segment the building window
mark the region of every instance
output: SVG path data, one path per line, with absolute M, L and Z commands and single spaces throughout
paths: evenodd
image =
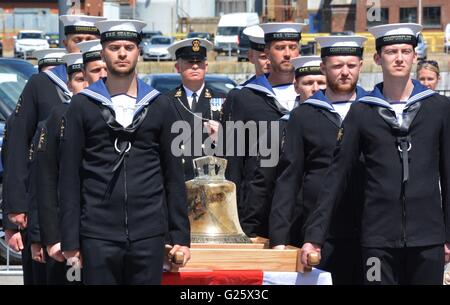
M 374 26 L 386 24 L 390 23 L 389 22 L 389 8 L 381 8 L 380 11 L 380 20 L 372 20 L 368 18 L 367 21 L 367 26 L 368 28 Z M 370 14 L 371 13 L 367 14 L 370 15 Z M 372 16 L 375 17 L 377 16 Z
M 441 8 L 439 7 L 424 7 L 423 10 L 423 19 L 422 23 L 424 27 L 440 27 L 441 25 Z
M 400 8 L 400 23 L 416 23 L 417 21 L 417 8 L 413 7 L 415 8 Z

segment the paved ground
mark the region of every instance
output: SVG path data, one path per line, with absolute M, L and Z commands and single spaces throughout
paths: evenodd
M 8 269 L 7 271 L 6 266 L 2 265 L 0 267 L 0 285 L 23 285 L 23 278 L 21 272 L 21 266 L 12 266 L 9 271 Z

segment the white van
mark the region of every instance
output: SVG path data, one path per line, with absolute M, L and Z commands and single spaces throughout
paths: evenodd
M 231 47 L 231 52 L 236 52 L 238 48 L 238 38 L 243 29 L 249 26 L 255 25 L 259 24 L 259 17 L 257 13 L 234 13 L 222 15 L 219 21 L 214 43 L 216 44 L 214 50 L 220 54 L 220 52 L 228 52 Z
M 446 53 L 448 53 L 450 49 L 450 24 L 449 22 L 446 26 L 445 30 L 444 41 L 444 48 Z

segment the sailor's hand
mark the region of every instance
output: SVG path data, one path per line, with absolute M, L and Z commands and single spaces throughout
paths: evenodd
M 80 252 L 77 248 L 77 250 L 63 251 L 62 253 L 65 258 L 66 258 L 67 262 L 67 264 L 73 267 L 78 268 L 82 268 L 82 257 Z
M 219 122 L 212 120 L 207 121 L 209 122 L 204 122 L 204 125 L 208 132 L 208 134 L 215 143 L 218 139 L 218 135 L 219 127 L 220 126 Z
M 21 234 L 19 231 L 8 229 L 6 229 L 5 232 L 5 238 L 6 242 L 11 249 L 17 252 L 19 252 L 23 250 L 24 248 Z
M 45 257 L 44 250 L 41 244 L 39 243 L 32 243 L 31 246 L 31 255 L 33 260 L 40 263 L 46 263 Z
M 55 243 L 55 244 L 47 246 L 47 252 L 50 257 L 59 262 L 64 262 L 65 260 L 64 256 L 62 254 L 61 247 L 61 243 Z
M 9 216 L 8 217 L 11 222 L 16 225 L 19 226 L 20 229 L 25 229 L 27 226 L 27 215 L 24 213 L 11 213 L 7 215 Z
M 312 266 L 308 260 L 308 256 L 311 254 L 316 254 L 318 255 L 318 259 L 320 262 L 320 256 L 321 248 L 318 244 L 310 243 L 304 243 L 302 247 L 301 262 L 304 266 Z
M 179 267 L 184 267 L 186 264 L 190 259 L 190 248 L 185 246 L 175 245 L 174 245 L 168 254 L 169 261 L 170 261 Z M 173 260 L 174 257 L 178 251 L 182 252 L 183 254 L 183 259 L 182 263 L 178 263 Z

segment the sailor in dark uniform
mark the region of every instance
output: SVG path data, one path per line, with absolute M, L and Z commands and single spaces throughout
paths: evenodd
M 224 116 L 223 129 L 224 127 L 226 153 L 228 162 L 226 174 L 227 179 L 233 181 L 237 187 L 237 200 L 240 223 L 245 233 L 250 234 L 250 230 L 247 225 L 246 220 L 249 211 L 248 202 L 249 186 L 254 176 L 255 171 L 258 166 L 273 167 L 278 163 L 279 139 L 278 122 L 282 116 L 290 112 L 297 103 L 297 94 L 294 87 L 295 74 L 290 59 L 299 56 L 299 42 L 301 34 L 301 24 L 293 23 L 269 23 L 261 25 L 265 34 L 265 50 L 270 60 L 271 72 L 267 75 L 260 75 L 246 85 L 235 94 L 227 97 L 227 102 L 231 105 L 229 114 Z M 245 124 L 256 131 L 240 130 L 229 125 L 237 125 Z M 262 147 L 261 139 L 267 140 L 266 147 Z M 275 137 L 271 137 L 273 125 L 277 130 L 273 133 Z M 269 159 L 265 161 L 260 164 L 262 159 Z M 235 143 L 229 146 L 229 142 Z M 267 147 L 271 147 L 268 153 Z
M 4 207 L 11 221 L 22 229 L 26 229 L 29 209 L 30 201 L 28 189 L 34 182 L 29 179 L 30 175 L 28 165 L 29 152 L 31 141 L 37 129 L 38 123 L 46 119 L 53 107 L 70 98 L 71 94 L 66 85 L 67 77 L 65 65 L 59 65 L 53 68 L 32 76 L 26 85 L 20 97 L 13 115 L 15 116 L 10 125 L 10 140 L 8 144 L 7 166 L 10 171 L 6 183 L 7 191 L 6 201 Z M 93 26 L 94 21 L 105 19 L 101 17 L 72 15 L 60 17 L 65 26 L 66 39 L 64 41 L 68 52 L 77 52 L 76 42 L 97 38 L 98 31 Z M 25 245 L 29 244 L 29 238 L 25 241 Z
M 326 75 L 327 89 L 318 91 L 292 111 L 288 122 L 283 150 L 277 170 L 278 174 L 270 215 L 270 242 L 272 247 L 281 248 L 290 242 L 302 246 L 304 233 L 303 226 L 316 207 L 317 196 L 332 159 L 339 129 L 349 107 L 355 100 L 365 95 L 365 91 L 356 85 L 362 65 L 362 56 L 363 44 L 366 38 L 359 36 L 329 36 L 317 38 L 321 48 L 322 61 L 321 70 Z M 355 284 L 362 283 L 361 267 L 359 251 L 359 237 L 358 222 L 360 218 L 357 210 L 362 200 L 360 192 L 361 171 L 360 167 L 349 177 L 350 185 L 340 204 L 336 208 L 336 218 L 323 251 L 323 259 L 320 268 L 331 272 L 334 284 Z M 301 200 L 298 199 L 299 191 Z
M 6 240 L 13 250 L 22 252 L 22 261 L 24 281 L 24 285 L 39 284 L 46 284 L 46 265 L 43 265 L 44 260 L 39 262 L 33 260 L 32 257 L 42 253 L 43 254 L 42 248 L 40 242 L 39 226 L 37 222 L 37 208 L 36 203 L 30 195 L 29 200 L 29 210 L 33 217 L 27 217 L 27 225 L 29 228 L 25 236 L 25 231 L 18 232 L 18 226 L 10 222 L 4 207 L 3 210 L 3 228 L 5 232 L 5 236 Z M 65 49 L 53 48 L 34 51 L 33 56 L 37 58 L 38 66 L 38 71 L 42 72 L 58 65 L 63 65 L 62 56 L 67 53 Z M 3 139 L 2 152 L 2 161 L 4 166 L 3 179 L 3 205 L 6 205 L 7 192 L 9 179 L 7 178 L 8 174 L 7 158 L 7 134 L 9 134 L 10 127 L 14 118 L 17 117 L 13 114 L 9 116 L 5 125 L 5 135 Z M 26 247 L 23 246 L 25 241 L 27 241 Z M 21 249 L 17 248 L 20 243 Z M 27 161 L 29 156 L 27 153 Z
M 83 265 L 83 284 L 161 284 L 164 254 L 164 238 L 167 232 L 173 244 L 170 257 L 177 251 L 184 252 L 184 264 L 189 258 L 190 232 L 181 159 L 172 155 L 171 146 L 174 136 L 171 131 L 172 124 L 177 120 L 174 107 L 170 100 L 137 78 L 136 67 L 139 55 L 140 32 L 146 23 L 135 20 L 116 20 L 96 22 L 101 34 L 102 56 L 107 65 L 108 77 L 100 80 L 83 90 L 72 99 L 61 126 L 59 191 L 60 201 L 61 248 L 66 259 L 75 267 Z
M 248 38 L 250 43 L 248 52 L 247 56 L 250 63 L 254 64 L 255 74 L 228 92 L 227 97 L 222 107 L 221 120 L 222 125 L 223 122 L 230 119 L 230 114 L 232 111 L 232 106 L 231 101 L 235 100 L 234 99 L 234 95 L 237 94 L 242 87 L 251 82 L 260 76 L 266 74 L 270 72 L 270 62 L 265 51 L 264 31 L 258 24 L 253 26 L 247 27 L 242 31 Z
M 207 58 L 207 51 L 212 49 L 212 43 L 204 39 L 186 39 L 175 43 L 169 47 L 169 51 L 176 57 L 177 61 L 175 67 L 181 76 L 182 84 L 173 90 L 169 91 L 166 95 L 170 98 L 177 111 L 178 119 L 185 122 L 189 125 L 190 132 L 186 135 L 185 139 L 179 142 L 186 181 L 193 179 L 195 177 L 195 173 L 192 160 L 198 157 L 204 156 L 208 154 L 206 149 L 209 142 L 205 141 L 210 135 L 214 143 L 217 139 L 218 125 L 220 117 L 220 112 L 225 96 L 221 95 L 210 88 L 205 84 L 205 77 L 208 65 Z M 207 129 L 207 133 L 202 132 L 204 127 Z M 202 135 L 197 137 L 200 141 L 196 142 L 196 135 Z
M 248 212 L 245 219 L 247 234 L 250 236 L 260 236 L 268 239 L 269 217 L 275 183 L 277 178 L 277 167 L 260 167 L 259 165 L 255 171 L 254 177 L 249 185 L 248 202 L 247 206 Z M 295 68 L 295 87 L 298 94 L 297 98 L 299 103 L 302 103 L 320 89 L 325 89 L 326 85 L 326 80 L 320 69 L 321 60 L 319 56 L 304 56 L 290 59 Z M 292 234 L 290 244 L 301 246 L 297 238 L 300 224 L 299 218 L 301 205 L 300 203 L 301 193 L 299 193 L 294 219 L 291 230 Z M 280 134 L 280 152 L 286 136 L 286 127 L 289 117 L 289 113 L 283 116 L 279 121 L 280 126 L 279 130 Z
M 421 25 L 408 23 L 377 26 L 369 29 L 376 39 L 377 52 L 374 56 L 375 62 L 382 67 L 384 82 L 376 85 L 373 91 L 351 106 L 338 136 L 339 140 L 335 156 L 318 198 L 318 208 L 312 215 L 307 224 L 302 259 L 305 264 L 309 252 L 321 250 L 332 218 L 332 212 L 349 182 L 348 177 L 362 152 L 364 158 L 365 178 L 363 182 L 365 199 L 362 207 L 361 240 L 365 284 L 429 284 L 442 285 L 444 262 L 449 260 L 450 224 L 449 220 L 450 200 L 448 196 L 450 185 L 450 105 L 447 99 L 410 78 L 410 74 L 416 55 L 414 48 L 417 44 L 417 36 L 422 29 Z
M 62 119 L 69 105 L 69 101 L 55 106 L 40 132 L 39 139 L 42 139 L 41 147 L 36 151 L 35 156 L 37 167 L 40 179 L 37 180 L 37 197 L 39 222 L 42 244 L 46 246 L 48 255 L 59 262 L 65 261 L 61 251 L 61 247 L 60 243 L 61 239 L 59 225 L 58 181 L 59 167 L 59 138 L 61 134 Z M 106 68 L 105 64 L 101 59 L 100 53 L 102 48 L 99 40 L 91 40 L 76 44 L 83 53 L 76 53 L 70 54 L 65 57 L 68 61 L 67 68 L 69 76 L 69 82 L 82 75 L 88 84 L 92 84 L 102 77 L 106 77 Z M 76 95 L 82 89 L 71 92 Z
M 38 130 L 32 140 L 29 156 L 30 180 L 35 182 L 29 186 L 29 192 L 32 204 L 30 208 L 29 227 L 30 236 L 36 235 L 39 240 L 37 241 L 32 238 L 32 256 L 35 261 L 46 263 L 46 283 L 52 285 L 64 284 L 67 283 L 65 259 L 61 256 L 50 255 L 51 249 L 47 234 L 47 224 L 42 225 L 41 218 L 52 211 L 46 209 L 50 202 L 46 201 L 52 198 L 47 194 L 44 198 L 43 193 L 49 189 L 43 188 L 51 184 L 55 183 L 54 175 L 57 168 L 52 167 L 53 163 L 57 163 L 57 152 L 53 153 L 51 157 L 52 163 L 48 162 L 45 166 L 39 166 L 39 157 L 54 149 L 56 140 L 54 129 L 59 132 L 59 119 L 57 123 L 58 127 L 48 128 L 56 115 L 63 111 L 67 108 L 69 100 L 58 105 L 54 106 L 48 118 L 44 121 L 38 124 Z M 62 59 L 67 68 L 68 78 L 68 87 L 72 94 L 76 94 L 86 86 L 84 79 L 83 72 L 82 54 L 78 52 L 64 55 Z M 54 196 L 58 196 L 56 188 Z

